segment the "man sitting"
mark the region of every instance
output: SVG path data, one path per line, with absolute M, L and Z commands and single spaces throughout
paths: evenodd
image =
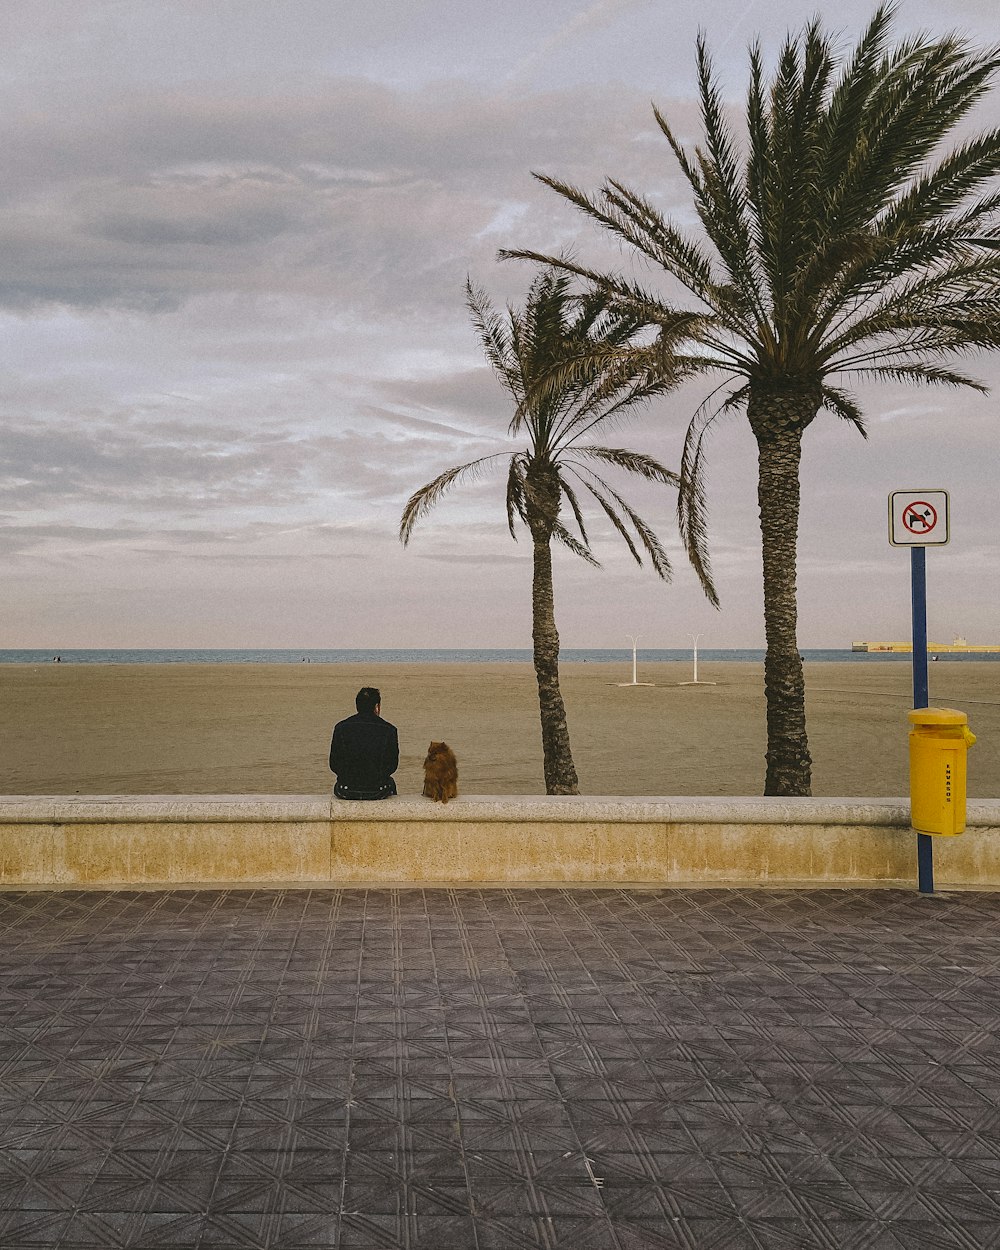
M 342 799 L 371 800 L 387 798 L 397 793 L 392 775 L 398 767 L 398 739 L 396 727 L 380 717 L 380 692 L 377 688 L 363 687 L 356 696 L 357 714 L 337 723 L 333 732 L 329 758 L 330 768 L 337 776 L 333 794 Z

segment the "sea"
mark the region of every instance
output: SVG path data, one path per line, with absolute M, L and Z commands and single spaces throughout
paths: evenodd
M 525 648 L 417 649 L 356 649 L 20 649 L 0 650 L 0 663 L 21 664 L 63 663 L 86 664 L 418 664 L 531 663 L 532 651 Z M 856 653 L 848 649 L 802 649 L 804 662 L 865 664 L 910 663 L 911 655 L 890 653 Z M 631 662 L 632 648 L 564 648 L 560 653 L 560 663 Z M 763 662 L 765 653 L 763 648 L 721 649 L 699 648 L 698 661 Z M 643 662 L 692 661 L 691 647 L 674 649 L 638 649 L 637 658 Z M 949 661 L 1000 662 L 1000 654 L 949 653 L 941 657 Z

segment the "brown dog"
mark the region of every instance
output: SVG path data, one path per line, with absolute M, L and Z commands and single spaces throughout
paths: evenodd
M 443 803 L 458 796 L 458 777 L 457 760 L 452 750 L 446 743 L 431 741 L 424 763 L 425 778 L 422 792 L 424 796 Z

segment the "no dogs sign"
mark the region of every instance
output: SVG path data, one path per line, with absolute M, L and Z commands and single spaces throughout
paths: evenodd
M 949 541 L 949 505 L 948 492 L 941 490 L 895 491 L 889 495 L 889 540 L 892 545 L 913 546 L 944 545 Z

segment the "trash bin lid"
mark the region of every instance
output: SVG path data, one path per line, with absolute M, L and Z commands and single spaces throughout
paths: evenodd
M 957 709 L 928 707 L 927 708 L 913 709 L 908 714 L 908 719 L 913 725 L 959 726 L 967 724 L 968 720 L 967 714 Z

